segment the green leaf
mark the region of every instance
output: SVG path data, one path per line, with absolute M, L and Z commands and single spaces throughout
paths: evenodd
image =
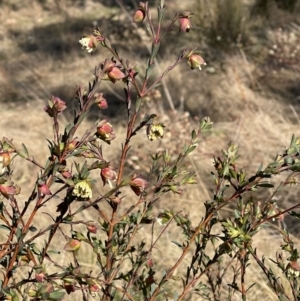
M 66 292 L 58 291 L 54 291 L 56 292 L 51 292 L 49 295 L 49 299 L 52 300 L 60 300 L 64 297 L 65 293 Z
M 290 211 L 292 212 L 288 212 L 291 216 L 299 220 L 300 220 L 300 213 L 294 212 L 296 211 Z
M 275 186 L 273 184 L 269 183 L 260 183 L 255 186 L 259 187 L 272 188 Z
M 158 287 L 157 284 L 153 283 L 151 284 L 150 293 L 151 297 L 152 296 L 156 288 Z
M 234 213 L 236 218 L 240 218 L 240 215 L 238 211 L 236 210 L 234 210 Z
M 194 151 L 197 146 L 198 145 L 193 144 L 195 145 L 190 146 L 185 153 L 185 155 L 187 155 L 193 151 Z
M 111 43 L 107 37 L 106 36 L 103 42 L 105 46 L 106 47 L 110 49 L 112 49 Z
M 178 292 L 176 291 L 174 291 L 173 297 L 174 301 L 177 301 L 179 296 L 178 297 Z
M 22 150 L 18 150 L 18 148 L 16 151 L 19 156 L 24 158 L 28 158 L 28 151 L 25 145 L 22 143 Z
M 35 244 L 34 244 L 30 247 L 32 247 L 32 250 L 36 255 L 40 255 L 41 253 L 39 249 L 37 248 Z
M 44 173 L 45 177 L 47 175 L 52 171 L 53 167 L 53 163 L 50 164 L 45 168 Z
M 263 165 L 262 163 L 261 163 L 258 168 L 257 173 L 258 174 L 262 171 Z
M 82 233 L 81 233 L 77 231 L 72 232 L 74 233 L 74 237 L 75 237 L 80 240 L 84 240 L 85 242 L 86 238 Z
M 136 101 L 135 107 L 135 111 L 138 112 L 140 108 L 142 100 L 141 96 L 140 98 L 139 96 Z
M 10 228 L 8 226 L 1 224 L 0 225 L 0 229 L 4 229 L 10 231 Z
M 253 283 L 253 285 L 252 283 L 246 291 L 247 293 L 254 285 L 255 287 L 256 283 Z
M 229 167 L 227 163 L 225 163 L 223 170 L 223 176 L 224 176 L 228 175 L 229 171 Z
M 54 164 L 52 172 L 53 175 L 55 176 L 57 172 L 61 165 L 59 163 L 55 163 L 57 164 Z
M 165 10 L 164 1 L 161 1 L 161 2 L 160 6 L 157 7 L 158 13 L 158 24 L 161 24 L 163 18 L 165 13 Z
M 200 124 L 199 124 L 201 132 L 205 132 L 211 129 L 213 124 L 213 122 L 211 122 L 209 117 L 204 117 L 200 122 Z
M 19 301 L 18 295 L 16 294 L 15 293 L 12 297 L 12 301 Z
M 61 252 L 57 250 L 48 250 L 47 253 L 60 254 L 61 254 Z
M 34 232 L 38 231 L 37 230 L 37 228 L 33 226 L 30 226 L 29 229 L 29 231 Z
M 70 132 L 69 136 L 70 138 L 73 137 L 73 134 L 74 136 L 76 130 L 78 127 L 78 126 L 84 119 L 87 115 L 88 112 L 83 112 L 85 113 L 82 113 L 76 123 L 76 127 L 75 125 L 73 128 Z M 70 135 L 72 134 L 72 136 Z M 72 133 L 71 132 L 72 130 Z
M 22 234 L 22 230 L 18 227 L 16 232 L 16 236 L 18 240 L 19 240 Z
M 149 89 L 148 88 L 147 93 L 153 90 L 162 85 L 162 83 L 158 82 L 160 83 L 157 83 Z
M 153 61 L 157 54 L 160 47 L 160 43 L 154 44 L 153 42 L 152 47 L 151 56 L 150 61 Z
M 237 174 L 231 167 L 229 170 L 230 176 L 234 178 L 235 179 L 237 179 Z
M 194 141 L 195 140 L 197 136 L 197 132 L 194 130 L 193 129 L 192 133 L 191 137 L 192 135 L 192 140 Z
M 72 123 L 68 124 L 65 126 L 65 133 L 68 135 L 72 128 L 73 128 L 74 124 Z
M 179 247 L 180 248 L 182 248 L 182 246 L 179 242 L 175 241 L 170 241 Z

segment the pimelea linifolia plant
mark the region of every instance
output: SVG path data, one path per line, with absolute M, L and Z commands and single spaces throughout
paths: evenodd
M 152 39 L 152 51 L 147 61 L 144 76 L 138 75 L 133 64 L 122 58 L 99 28 L 81 38 L 80 43 L 90 54 L 103 47 L 111 52 L 112 57 L 106 59 L 95 68 L 93 82 L 86 87 L 78 86 L 76 93 L 79 108 L 75 111 L 73 121 L 61 130 L 60 114 L 67 109 L 66 103 L 54 95 L 47 103 L 43 111 L 53 120 L 53 139 L 48 141 L 49 155 L 45 166 L 38 162 L 29 153 L 24 144 L 21 149 L 15 146 L 12 140 L 3 137 L 0 146 L 0 192 L 2 196 L 0 207 L 1 231 L 5 237 L 0 250 L 0 259 L 2 278 L 0 282 L 1 300 L 62 300 L 69 295 L 71 299 L 95 300 L 181 300 L 189 298 L 194 293 L 208 300 L 224 300 L 224 284 L 227 289 L 226 296 L 227 300 L 241 299 L 245 301 L 253 286 L 246 283 L 246 272 L 250 258 L 254 260 L 280 300 L 297 300 L 299 296 L 298 278 L 300 273 L 298 262 L 299 255 L 284 223 L 284 214 L 288 212 L 298 219 L 299 215 L 291 210 L 300 204 L 284 210 L 275 202 L 275 194 L 284 186 L 298 183 L 300 168 L 300 138 L 293 137 L 289 147 L 264 169 L 262 165 L 255 174 L 250 176 L 236 167 L 238 149 L 235 144 L 223 151 L 223 156 L 215 159 L 213 177 L 215 188 L 212 198 L 205 203 L 205 212 L 199 212 L 199 219 L 192 221 L 180 212 L 172 211 L 172 205 L 153 215 L 153 207 L 169 192 L 182 195 L 185 186 L 197 183 L 193 171 L 186 162 L 187 157 L 194 151 L 202 134 L 211 128 L 212 123 L 207 116 L 199 122 L 199 127 L 191 132 L 190 142 L 185 144 L 176 157 L 165 149 L 149 155 L 149 171 L 143 175 L 127 173 L 124 168 L 134 136 L 146 135 L 150 142 L 164 137 L 164 125 L 153 112 L 144 112 L 143 99 L 161 83 L 162 79 L 182 62 L 186 62 L 191 69 L 200 69 L 205 63 L 197 49 L 183 50 L 175 62 L 158 77 L 150 76 L 162 39 L 174 28 L 183 33 L 192 30 L 191 13 L 187 11 L 175 15 L 168 26 L 164 27 L 162 22 L 165 12 L 164 0 L 157 6 L 158 18 L 153 22 L 148 4 L 141 2 L 133 17 L 133 23 L 147 23 Z M 111 164 L 102 150 L 103 143 L 116 147 L 113 143 L 116 136 L 113 125 L 106 119 L 101 120 L 80 138 L 77 133 L 93 104 L 104 110 L 111 104 L 100 90 L 101 80 L 107 80 L 114 84 L 118 82 L 124 85 L 124 107 L 127 113 L 127 129 L 120 151 L 120 160 Z M 262 226 L 277 217 L 282 223 L 283 253 L 277 253 L 273 262 L 283 271 L 278 277 L 252 246 L 253 237 Z M 32 192 L 25 202 L 20 197 L 21 190 L 12 180 L 13 161 L 17 155 L 40 169 Z M 184 235 L 172 244 L 181 251 L 165 272 L 160 269 L 160 261 L 154 256 L 158 241 L 165 239 L 166 229 L 175 223 Z M 253 197 L 247 197 L 248 193 L 271 187 L 272 175 L 288 172 L 287 178 L 266 202 L 259 202 Z M 34 217 L 43 216 L 45 209 L 50 207 L 55 198 L 61 198 L 56 213 L 49 213 L 53 222 L 38 229 L 33 224 Z M 94 256 L 92 272 L 86 273 L 79 257 L 83 244 Z M 222 220 L 219 216 L 219 210 L 230 205 L 236 205 L 235 217 Z M 69 251 L 73 257 L 73 263 L 61 264 L 54 259 L 53 253 L 59 254 Z M 150 242 L 135 239 L 145 225 L 151 226 L 152 237 Z M 93 211 L 98 217 L 96 221 L 82 219 L 82 211 Z M 96 181 L 102 183 L 103 193 L 94 194 Z M 53 242 L 58 233 L 62 233 L 64 240 L 59 244 Z M 27 269 L 23 276 L 17 276 L 21 267 Z M 285 277 L 290 285 L 289 289 L 281 283 Z M 221 230 L 216 234 L 212 230 L 219 226 Z M 156 224 L 163 225 L 157 233 Z M 108 204 L 108 210 L 104 209 L 103 203 Z M 92 177 L 96 170 L 98 177 Z M 184 258 L 190 263 L 184 265 Z

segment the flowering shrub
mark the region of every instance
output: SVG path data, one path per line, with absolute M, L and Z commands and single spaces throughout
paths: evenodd
M 252 197 L 247 197 L 248 193 L 272 187 L 271 179 L 273 175 L 288 172 L 288 177 L 280 186 L 297 184 L 300 170 L 300 138 L 293 137 L 289 147 L 265 168 L 260 167 L 256 174 L 249 176 L 237 168 L 238 148 L 234 145 L 223 151 L 223 156 L 215 159 L 212 175 L 216 187 L 212 198 L 205 203 L 205 212 L 199 212 L 198 221 L 192 221 L 186 216 L 167 207 L 153 215 L 153 207 L 169 192 L 182 195 L 186 186 L 196 183 L 196 177 L 185 160 L 194 151 L 201 136 L 213 126 L 208 117 L 203 118 L 195 129 L 191 131 L 189 142 L 184 145 L 178 155 L 174 156 L 166 149 L 148 155 L 150 171 L 143 175 L 126 173 L 124 167 L 135 136 L 146 135 L 150 142 L 164 137 L 164 123 L 142 103 L 161 83 L 163 78 L 181 63 L 185 61 L 191 69 L 201 69 L 205 62 L 198 50 L 184 49 L 175 62 L 156 78 L 150 77 L 162 38 L 175 28 L 183 34 L 192 30 L 191 13 L 187 11 L 176 14 L 165 30 L 162 23 L 166 8 L 162 0 L 157 9 L 158 13 L 157 24 L 153 22 L 148 4 L 141 2 L 133 16 L 133 22 L 140 23 L 147 22 L 152 39 L 152 51 L 147 62 L 145 74 L 140 76 L 131 62 L 122 58 L 99 28 L 81 38 L 79 42 L 88 53 L 93 53 L 101 46 L 110 51 L 112 58 L 107 58 L 95 68 L 94 79 L 87 87 L 78 86 L 76 93 L 79 108 L 75 111 L 73 121 L 62 129 L 59 116 L 67 107 L 64 101 L 54 95 L 43 109 L 53 121 L 53 139 L 48 141 L 49 156 L 45 166 L 38 162 L 29 154 L 25 144 L 20 150 L 11 139 L 3 138 L 0 144 L 0 192 L 2 196 L 0 207 L 1 230 L 5 237 L 0 249 L 0 261 L 3 278 L 0 282 L 0 300 L 62 300 L 66 298 L 88 300 L 95 296 L 98 300 L 155 300 L 166 299 L 183 300 L 195 293 L 208 300 L 224 300 L 224 275 L 233 270 L 232 281 L 225 285 L 229 289 L 225 296 L 230 301 L 236 296 L 245 300 L 252 286 L 246 283 L 245 275 L 250 258 L 256 263 L 280 300 L 299 298 L 298 281 L 300 270 L 298 263 L 299 254 L 285 226 L 281 232 L 283 238 L 282 253 L 278 253 L 273 261 L 282 272 L 279 278 L 266 264 L 264 258 L 260 258 L 252 245 L 253 238 L 263 225 L 276 217 L 284 224 L 284 214 L 289 213 L 299 220 L 299 215 L 292 210 L 300 205 L 283 210 L 277 205 L 274 195 L 262 204 Z M 124 85 L 124 108 L 127 113 L 126 135 L 120 150 L 120 158 L 112 167 L 102 150 L 102 144 L 108 144 L 111 148 L 116 136 L 112 123 L 105 119 L 100 121 L 80 138 L 76 134 L 94 103 L 103 111 L 110 105 L 99 90 L 102 79 L 114 83 L 119 82 Z M 166 271 L 162 272 L 158 263 L 154 260 L 157 243 L 164 238 L 163 234 L 174 223 L 184 235 L 171 243 L 180 250 L 180 255 Z M 21 203 L 19 195 L 22 191 L 13 180 L 14 159 L 18 156 L 41 169 L 27 202 Z M 38 229 L 33 225 L 35 217 L 41 218 L 45 210 L 56 197 L 61 200 L 51 224 Z M 84 246 L 94 254 L 93 270 L 89 273 L 85 272 L 79 258 L 79 250 Z M 163 225 L 156 239 L 152 236 L 151 242 L 135 239 L 144 226 L 151 225 L 153 234 L 156 223 Z M 236 204 L 235 217 L 224 220 L 219 217 L 219 212 L 223 207 Z M 59 263 L 53 256 L 68 251 L 72 256 L 73 262 L 67 265 Z M 97 221 L 81 219 L 84 211 L 96 211 Z M 94 195 L 95 185 L 101 179 L 104 193 Z M 64 240 L 61 245 L 53 244 L 54 237 L 62 232 Z M 282 283 L 281 278 L 286 278 L 290 285 L 289 291 Z M 18 273 L 26 268 L 26 275 Z M 108 210 L 104 208 L 103 203 L 108 203 Z M 214 231 L 217 227 L 221 229 L 218 234 Z M 180 268 L 180 273 L 175 276 L 175 271 Z

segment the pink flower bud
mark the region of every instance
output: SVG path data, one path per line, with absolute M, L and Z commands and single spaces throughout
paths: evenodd
M 36 282 L 40 282 L 40 283 L 44 281 L 45 277 L 45 273 L 43 271 L 39 273 L 36 273 L 35 275 L 35 279 L 38 281 Z
M 144 11 L 140 9 L 139 9 L 134 13 L 133 18 L 133 22 L 137 23 L 141 23 L 144 20 L 145 16 L 145 11 Z
M 116 65 L 116 60 L 115 62 L 112 58 L 109 62 L 109 60 L 105 60 L 101 65 L 101 70 L 102 70 L 106 73 L 107 73 L 113 69 Z
M 121 79 L 125 78 L 125 74 L 120 70 L 120 68 L 115 66 L 115 67 L 112 68 L 107 74 L 109 78 L 111 81 L 111 82 L 115 83 L 117 80 L 121 80 Z
M 10 162 L 11 162 L 10 153 L 8 152 L 3 152 L 1 153 L 0 154 L 0 162 L 2 166 L 2 167 L 6 167 L 9 166 Z
M 190 19 L 192 14 L 194 13 L 188 12 L 190 11 L 186 11 L 179 15 L 179 25 L 180 23 L 179 30 L 181 32 L 189 32 L 192 27 Z
M 144 19 L 146 14 L 146 7 L 145 3 L 141 2 L 140 1 L 138 8 L 135 12 L 133 16 L 133 22 L 137 23 L 141 23 Z
M 11 181 L 7 181 L 5 184 L 1 184 L 0 187 L 0 192 L 5 198 L 9 198 L 10 195 L 16 195 L 20 193 L 20 188 L 12 183 Z
M 62 176 L 66 179 L 68 179 L 72 177 L 72 176 L 71 172 L 67 169 L 66 169 L 62 171 L 61 172 Z
M 97 129 L 97 133 L 101 136 L 106 136 L 104 135 L 109 134 L 113 132 L 113 128 L 112 125 L 105 120 L 103 121 L 101 121 L 98 125 Z
M 179 27 L 180 32 L 189 32 L 192 27 L 191 22 L 189 18 L 190 17 L 183 17 L 179 19 L 180 26 Z
M 106 185 L 104 184 L 109 184 L 109 186 L 112 186 L 111 182 L 116 180 L 116 178 L 117 176 L 115 171 L 108 167 L 101 169 L 101 174 L 100 174 L 103 184 L 104 187 Z
M 67 243 L 64 248 L 64 250 L 70 252 L 79 250 L 79 249 L 81 245 L 81 241 L 76 239 L 70 239 Z
M 148 185 L 148 182 L 144 179 L 140 177 L 135 177 L 131 180 L 130 185 L 130 186 L 134 193 L 138 196 L 140 196 L 142 192 L 144 192 Z
M 286 272 L 289 277 L 295 277 L 295 278 L 300 276 L 300 267 L 298 263 L 296 263 L 298 262 L 294 260 L 289 262 L 286 268 Z
M 51 100 L 49 100 L 45 108 L 44 106 L 44 111 L 47 112 L 50 117 L 53 117 L 61 112 L 67 108 L 67 107 L 64 101 L 63 102 L 60 98 L 53 96 L 52 95 Z
M 149 267 L 153 267 L 153 262 L 151 258 L 149 260 L 148 258 L 147 265 Z
M 38 190 L 39 196 L 52 195 L 52 194 L 49 188 L 46 184 L 39 184 L 38 186 Z
M 89 291 L 92 292 L 99 292 L 100 288 L 101 288 L 99 284 L 93 279 L 87 279 L 87 282 L 89 287 Z
M 89 288 L 90 292 L 99 292 L 100 288 L 98 284 L 92 284 L 94 285 L 90 285 Z
M 112 125 L 105 120 L 98 124 L 97 130 L 97 134 L 100 139 L 108 143 L 109 145 L 111 140 L 115 139 L 116 135 L 113 133 L 113 129 Z
M 137 72 L 133 69 L 129 69 L 128 72 L 128 78 L 131 80 L 135 78 L 138 73 L 139 72 Z
M 98 227 L 94 224 L 87 224 L 86 226 L 88 231 L 91 233 L 95 234 L 96 232 L 97 234 Z
M 201 70 L 202 69 L 201 67 L 202 65 L 206 65 L 206 63 L 202 57 L 200 55 L 196 54 L 191 54 L 188 58 L 188 64 L 193 71 L 193 69 L 197 69 Z
M 75 139 L 73 140 L 68 144 L 67 149 L 70 150 L 74 150 L 78 142 L 79 142 L 78 139 Z
M 96 93 L 95 96 L 96 100 L 95 98 L 95 103 L 97 104 L 100 109 L 107 109 L 108 107 L 108 105 L 106 99 L 103 98 L 103 93 Z

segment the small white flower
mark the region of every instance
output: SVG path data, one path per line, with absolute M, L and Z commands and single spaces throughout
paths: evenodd
M 74 187 L 73 191 L 73 195 L 74 195 L 81 198 L 92 198 L 92 193 L 91 184 L 85 180 L 78 182 Z
M 95 38 L 92 36 L 86 36 L 82 37 L 79 41 L 79 42 L 82 46 L 88 53 L 92 53 L 96 48 L 97 45 L 95 43 Z
M 164 126 L 161 124 L 152 124 L 147 127 L 147 136 L 150 141 L 156 140 L 158 138 L 163 138 L 164 134 Z

